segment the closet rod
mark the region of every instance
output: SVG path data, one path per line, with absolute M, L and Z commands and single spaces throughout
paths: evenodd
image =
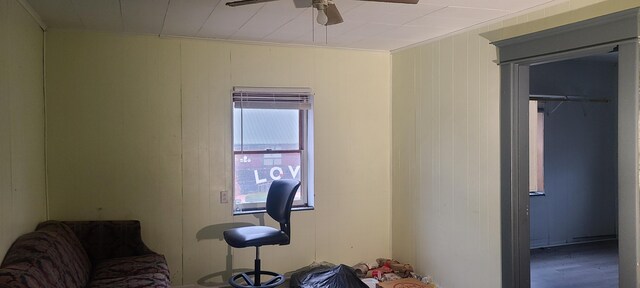
M 571 102 L 590 102 L 603 103 L 607 103 L 610 101 L 607 99 L 603 99 L 589 98 L 581 96 L 547 95 L 535 95 L 531 94 L 529 98 L 530 100 L 539 101 L 548 101 Z

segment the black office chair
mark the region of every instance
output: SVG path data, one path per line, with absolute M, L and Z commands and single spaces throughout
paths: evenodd
M 268 214 L 275 220 L 280 223 L 280 230 L 267 226 L 253 226 L 229 229 L 223 232 L 225 241 L 231 246 L 235 248 L 256 247 L 255 270 L 250 272 L 235 274 L 228 281 L 231 286 L 238 288 L 256 287 L 267 288 L 275 287 L 282 284 L 285 279 L 283 275 L 274 272 L 266 271 L 261 271 L 260 267 L 259 248 L 264 245 L 288 245 L 290 242 L 290 217 L 293 200 L 297 190 L 300 186 L 300 182 L 296 180 L 274 180 L 271 185 L 267 195 L 266 208 Z M 273 277 L 263 284 L 261 281 L 261 275 L 269 275 Z M 240 278 L 245 281 L 246 285 L 239 283 Z M 252 281 L 250 275 L 254 276 Z

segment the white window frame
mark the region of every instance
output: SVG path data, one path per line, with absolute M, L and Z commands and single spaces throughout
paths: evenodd
M 233 208 L 234 215 L 257 213 L 264 213 L 266 210 L 264 202 L 258 203 L 245 203 L 238 206 L 235 202 L 235 184 L 236 178 L 235 157 L 239 154 L 273 154 L 300 153 L 300 167 L 301 171 L 300 178 L 301 183 L 300 187 L 301 199 L 294 201 L 294 210 L 310 210 L 314 208 L 314 155 L 313 94 L 310 88 L 256 87 L 234 87 L 232 91 L 231 116 L 232 135 L 231 139 L 232 153 L 232 187 L 234 203 Z M 256 109 L 292 109 L 299 110 L 299 128 L 300 146 L 298 150 L 276 150 L 248 151 L 243 148 L 239 151 L 235 150 L 234 144 L 233 109 L 238 107 Z M 291 101 L 282 99 L 292 99 Z

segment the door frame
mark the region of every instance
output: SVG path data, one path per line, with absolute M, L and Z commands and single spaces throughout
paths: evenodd
M 638 113 L 640 68 L 639 63 L 639 8 L 624 11 L 539 32 L 492 43 L 498 47 L 498 62 L 500 66 L 501 93 L 500 98 L 500 158 L 502 287 L 509 288 L 530 288 L 529 190 L 528 117 L 529 85 L 529 65 L 606 53 L 617 47 L 619 52 L 618 79 L 618 198 L 619 246 L 619 273 L 620 287 L 640 287 L 638 265 L 640 246 L 638 234 L 640 230 L 638 175 L 638 135 L 639 123 Z

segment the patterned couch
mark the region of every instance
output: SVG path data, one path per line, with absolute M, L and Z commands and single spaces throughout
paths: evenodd
M 72 222 L 47 221 L 39 224 L 35 231 L 21 236 L 12 245 L 0 266 L 0 288 L 47 287 L 73 288 L 80 287 L 108 287 L 112 288 L 125 287 L 135 288 L 142 287 L 170 287 L 169 270 L 164 256 L 153 252 L 142 242 L 140 231 L 140 223 L 136 221 L 94 221 Z

